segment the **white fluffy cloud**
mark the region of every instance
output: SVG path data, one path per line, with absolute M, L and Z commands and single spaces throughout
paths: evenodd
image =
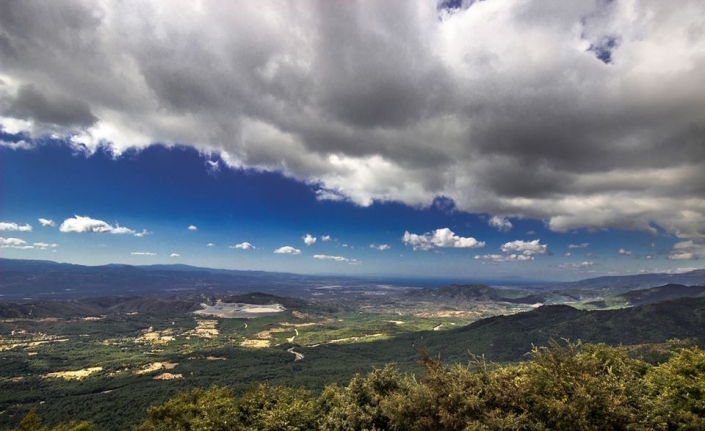
M 189 225 L 187 229 L 191 231 L 196 231 L 199 229 L 194 225 Z
M 317 238 L 310 235 L 311 234 L 306 234 L 302 239 L 307 246 L 310 246 L 316 243 L 317 239 Z
M 28 224 L 20 225 L 16 223 L 12 222 L 0 222 L 0 231 L 12 231 L 27 232 L 31 232 L 33 228 L 32 227 L 32 226 Z
M 454 199 L 457 210 L 547 220 L 549 228 L 562 232 L 579 228 L 662 229 L 685 239 L 705 238 L 704 175 L 705 83 L 702 79 L 705 33 L 700 31 L 705 5 L 701 0 L 682 0 L 677 7 L 665 1 L 466 1 L 460 9 L 444 10 L 436 1 L 360 2 L 230 2 L 174 0 L 165 8 L 160 0 L 7 2 L 0 17 L 4 48 L 0 53 L 0 124 L 7 133 L 26 132 L 25 142 L 8 146 L 32 147 L 36 138 L 55 135 L 90 151 L 107 144 L 116 154 L 155 143 L 188 143 L 206 152 L 219 153 L 228 166 L 273 171 L 316 185 L 320 199 L 348 200 L 364 206 L 376 201 L 397 201 L 416 206 L 429 206 L 438 195 Z
M 9 248 L 25 250 L 37 249 L 40 250 L 47 250 L 56 248 L 59 245 L 55 243 L 49 244 L 51 243 L 38 242 L 30 244 L 23 240 L 18 238 L 8 238 L 0 237 L 0 248 Z
M 505 243 L 499 248 L 506 254 L 493 254 L 477 255 L 473 258 L 477 260 L 482 260 L 494 262 L 530 261 L 534 259 L 536 255 L 545 255 L 550 254 L 547 244 L 540 244 L 540 239 L 529 241 L 517 240 Z
M 5 246 L 12 247 L 19 246 L 23 246 L 27 244 L 24 240 L 17 238 L 8 238 L 0 237 L 0 245 Z
M 536 239 L 531 241 L 516 240 L 511 242 L 506 243 L 501 246 L 501 250 L 506 253 L 515 253 L 531 257 L 538 255 L 544 255 L 549 254 L 548 245 L 544 244 L 540 244 L 540 239 Z
M 346 263 L 353 264 L 359 264 L 360 262 L 359 260 L 347 258 L 340 256 L 336 256 L 317 254 L 312 257 L 321 260 L 331 260 L 333 261 Z
M 329 235 L 323 235 L 321 238 L 322 241 L 324 242 L 328 242 L 332 240 L 331 236 Z
M 176 253 L 171 253 L 170 256 L 171 257 L 173 258 L 180 257 L 180 254 Z
M 275 250 L 274 253 L 279 254 L 286 254 L 299 255 L 302 253 L 301 250 L 295 248 L 290 246 L 284 246 Z
M 233 249 L 252 250 L 257 248 L 250 243 L 248 242 L 243 242 L 232 246 L 229 247 Z
M 478 260 L 482 260 L 496 262 L 506 262 L 521 261 L 525 261 L 534 260 L 533 256 L 531 256 L 520 254 L 513 253 L 511 254 L 504 254 L 506 255 L 495 254 L 475 255 L 474 259 Z
M 213 243 L 207 243 L 206 246 L 209 247 L 213 247 L 216 245 Z
M 623 249 L 625 248 L 620 248 L 618 251 L 619 254 L 622 255 L 628 256 L 632 255 L 632 251 L 631 250 Z
M 156 256 L 156 253 L 150 252 L 131 252 L 131 255 L 142 256 Z
M 50 219 L 40 218 L 37 220 L 39 221 L 41 226 L 44 227 L 53 227 L 56 225 L 54 221 Z
M 582 243 L 578 244 L 569 244 L 568 247 L 570 249 L 576 249 L 587 248 L 589 245 L 589 243 Z
M 488 225 L 496 229 L 501 232 L 509 232 L 513 227 L 512 223 L 508 219 L 497 216 L 492 216 L 488 221 Z
M 117 224 L 113 226 L 101 220 L 93 219 L 89 217 L 76 215 L 72 218 L 65 219 L 59 227 L 60 232 L 69 233 L 99 233 L 122 234 L 128 234 L 138 236 L 144 235 L 126 227 L 122 227 Z
M 383 251 L 391 249 L 391 246 L 388 244 L 378 244 L 380 245 L 374 244 L 370 244 L 370 248 L 375 249 L 381 251 Z
M 480 248 L 485 246 L 485 242 L 479 241 L 472 237 L 460 237 L 448 228 L 441 228 L 422 235 L 414 234 L 406 231 L 402 239 L 404 244 L 412 246 L 414 250 L 422 250 L 426 251 L 436 248 Z

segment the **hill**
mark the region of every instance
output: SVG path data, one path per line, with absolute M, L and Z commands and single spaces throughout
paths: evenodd
M 99 316 L 114 313 L 129 313 L 133 312 L 152 313 L 167 313 L 171 315 L 193 311 L 200 308 L 200 301 L 190 300 L 147 297 L 102 297 L 65 301 L 41 301 L 22 303 L 16 303 L 0 302 L 0 318 L 10 319 L 15 318 L 66 318 Z
M 447 303 L 451 301 L 461 304 L 465 302 L 486 301 L 497 301 L 515 303 L 529 304 L 542 303 L 546 301 L 547 295 L 536 293 L 526 290 L 491 287 L 483 284 L 461 285 L 451 284 L 453 285 L 437 288 L 427 288 L 411 290 L 405 295 L 409 298 L 421 301 L 440 302 Z
M 672 339 L 693 339 L 705 341 L 705 297 L 695 298 L 684 298 L 622 309 L 593 311 L 581 310 L 565 305 L 546 305 L 531 311 L 505 316 L 490 317 L 463 327 L 442 331 L 432 331 L 407 335 L 382 342 L 366 343 L 378 358 L 388 361 L 403 362 L 412 361 L 414 354 L 420 349 L 426 349 L 432 356 L 439 355 L 445 360 L 466 362 L 471 354 L 482 355 L 493 361 L 504 362 L 520 361 L 535 345 L 546 345 L 552 340 L 568 339 L 592 343 L 605 343 L 609 345 L 639 345 L 653 343 L 664 343 Z
M 595 308 L 599 309 L 611 307 L 624 307 L 649 304 L 679 298 L 692 298 L 705 296 L 705 286 L 688 286 L 677 284 L 669 284 L 652 288 L 633 290 L 617 295 L 610 296 L 600 301 L 595 301 L 585 304 L 589 308 Z

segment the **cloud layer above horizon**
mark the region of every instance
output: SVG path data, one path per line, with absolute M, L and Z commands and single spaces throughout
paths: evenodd
M 185 144 L 215 155 L 231 167 L 280 172 L 316 187 L 320 199 L 348 200 L 359 205 L 392 201 L 425 208 L 440 196 L 452 199 L 457 210 L 495 215 L 488 223 L 501 232 L 512 228 L 506 217 L 542 219 L 552 231 L 611 228 L 650 231 L 660 228 L 683 239 L 682 257 L 699 252 L 705 239 L 705 32 L 701 31 L 705 4 L 694 0 L 679 1 L 678 7 L 660 1 L 464 1 L 465 7 L 448 9 L 431 2 L 186 2 L 83 1 L 41 3 L 10 1 L 0 3 L 0 124 L 5 134 L 21 134 L 22 140 L 1 143 L 20 152 L 37 145 L 43 136 L 59 137 L 88 153 L 108 145 L 116 157 L 128 149 L 158 144 Z M 61 230 L 138 234 L 129 229 L 77 216 Z M 440 246 L 438 232 L 410 237 L 407 244 L 420 248 Z

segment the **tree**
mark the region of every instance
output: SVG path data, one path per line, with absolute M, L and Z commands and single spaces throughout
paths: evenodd
M 650 415 L 659 428 L 669 430 L 705 430 L 705 352 L 695 347 L 691 348 L 683 348 L 673 353 L 668 361 L 650 370 L 646 377 L 646 382 L 650 397 L 653 401 L 650 411 Z
M 536 422 L 550 429 L 593 430 L 647 430 L 652 428 L 645 419 L 645 387 L 642 380 L 649 366 L 645 363 L 628 357 L 624 349 L 598 345 L 567 344 L 563 346 L 553 342 L 549 348 L 533 349 L 532 360 L 523 366 L 522 377 L 529 409 Z
M 232 391 L 227 388 L 215 386 L 207 390 L 197 389 L 179 394 L 162 405 L 148 408 L 147 420 L 136 429 L 139 431 L 224 431 L 234 429 L 237 421 L 234 410 L 234 401 Z

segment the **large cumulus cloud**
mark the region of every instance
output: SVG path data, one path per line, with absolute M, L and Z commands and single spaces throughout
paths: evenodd
M 437 196 L 451 197 L 459 210 L 545 219 L 552 230 L 611 227 L 654 231 L 659 227 L 684 238 L 705 238 L 705 32 L 701 31 L 705 5 L 696 0 L 683 0 L 677 7 L 655 0 L 609 2 L 601 0 L 567 2 L 545 0 L 466 2 L 464 8 L 445 10 L 432 1 L 366 2 L 327 2 L 105 1 L 33 2 L 10 0 L 0 3 L 0 117 L 5 130 L 25 129 L 30 136 L 59 135 L 90 150 L 107 143 L 115 153 L 153 143 L 185 143 L 220 154 L 232 167 L 277 170 L 317 187 L 321 198 L 350 200 L 360 205 L 392 200 L 425 207 Z

